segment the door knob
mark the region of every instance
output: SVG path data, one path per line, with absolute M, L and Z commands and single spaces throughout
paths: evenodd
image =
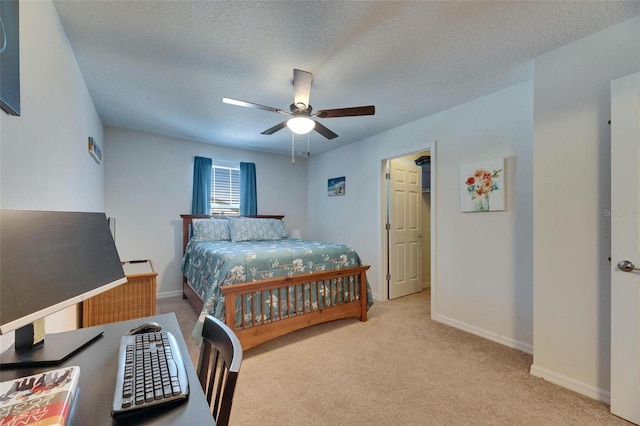
M 636 268 L 634 264 L 630 261 L 626 260 L 621 260 L 617 265 L 619 269 L 625 272 L 640 271 L 640 268 Z

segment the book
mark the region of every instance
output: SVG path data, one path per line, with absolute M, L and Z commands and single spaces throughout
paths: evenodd
M 80 377 L 80 368 L 76 366 L 69 366 L 11 380 L 0 382 L 0 426 L 63 426 L 67 424 Z

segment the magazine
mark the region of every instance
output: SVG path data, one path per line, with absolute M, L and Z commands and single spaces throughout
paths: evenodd
M 80 368 L 76 366 L 69 366 L 11 380 L 0 382 L 0 426 L 51 426 L 58 425 L 63 426 L 67 423 L 77 388 L 80 374 Z

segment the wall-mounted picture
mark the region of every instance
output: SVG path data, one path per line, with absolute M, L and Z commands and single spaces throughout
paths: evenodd
M 345 177 L 339 177 L 335 178 L 328 179 L 328 196 L 338 196 L 345 195 L 346 191 L 345 182 Z
M 94 159 L 97 163 L 101 163 L 102 158 L 102 154 L 101 149 L 97 143 L 95 141 L 93 137 L 89 137 L 88 140 L 88 150 L 90 154 Z
M 505 179 L 504 164 L 504 158 L 490 160 L 474 164 L 460 166 L 459 171 L 460 175 L 460 206 L 461 212 L 480 212 L 501 211 L 505 210 L 505 198 L 504 183 Z
M 10 115 L 20 116 L 20 64 L 19 60 L 20 56 L 19 51 L 19 0 L 0 0 L 0 108 Z

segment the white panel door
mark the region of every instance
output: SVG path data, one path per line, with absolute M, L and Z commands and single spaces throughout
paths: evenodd
M 421 255 L 421 167 L 392 160 L 390 164 L 390 204 L 389 261 L 389 299 L 396 298 L 421 291 L 422 278 Z
M 611 287 L 611 413 L 640 425 L 640 268 L 640 256 L 640 77 L 640 72 L 611 82 L 611 212 L 612 254 Z

